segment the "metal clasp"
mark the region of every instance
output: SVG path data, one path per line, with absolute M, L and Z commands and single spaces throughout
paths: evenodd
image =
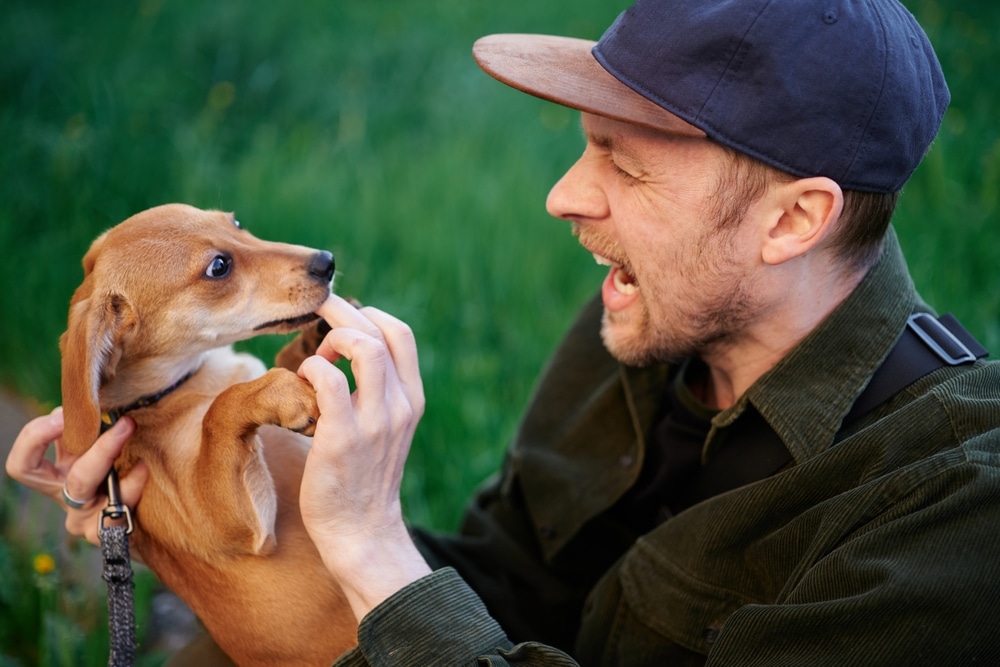
M 107 479 L 108 501 L 107 505 L 102 511 L 99 521 L 99 531 L 104 529 L 106 519 L 126 521 L 126 535 L 132 534 L 134 527 L 133 519 L 130 508 L 126 505 L 120 502 L 120 496 L 118 476 L 116 471 L 113 467 L 109 472 Z

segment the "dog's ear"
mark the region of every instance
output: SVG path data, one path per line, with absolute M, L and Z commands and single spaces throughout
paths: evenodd
M 82 261 L 85 278 L 91 274 L 99 254 L 108 235 L 108 231 L 105 231 L 93 241 Z
M 123 351 L 123 340 L 138 324 L 134 310 L 125 297 L 116 293 L 91 294 L 79 298 L 75 297 L 71 306 L 67 330 L 60 339 L 62 362 L 62 397 L 64 412 L 64 430 L 63 439 L 67 450 L 75 454 L 81 454 L 91 446 L 99 434 L 101 419 L 98 397 L 99 388 L 113 376 Z M 82 291 L 89 281 L 85 281 Z

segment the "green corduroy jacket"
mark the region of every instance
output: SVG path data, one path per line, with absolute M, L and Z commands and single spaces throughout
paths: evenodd
M 413 532 L 435 572 L 389 598 L 362 621 L 358 646 L 337 665 L 852 665 L 1000 665 L 1000 361 L 942 368 L 914 383 L 866 416 L 847 436 L 833 443 L 844 417 L 892 347 L 912 312 L 929 310 L 917 296 L 891 229 L 883 257 L 847 300 L 730 408 L 718 414 L 702 451 L 705 461 L 728 442 L 736 446 L 749 419 L 762 416 L 787 447 L 793 461 L 763 480 L 708 498 L 640 536 L 632 535 L 611 509 L 635 481 L 643 463 L 646 436 L 673 368 L 625 368 L 610 357 L 599 340 L 600 300 L 588 304 L 549 364 L 500 473 L 477 493 L 458 536 Z

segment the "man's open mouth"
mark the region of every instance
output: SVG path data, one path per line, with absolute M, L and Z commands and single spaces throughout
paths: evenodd
M 612 268 L 611 273 L 615 289 L 619 292 L 625 295 L 630 295 L 635 293 L 638 288 L 635 277 L 621 264 L 596 253 L 592 253 L 597 265 L 608 266 Z

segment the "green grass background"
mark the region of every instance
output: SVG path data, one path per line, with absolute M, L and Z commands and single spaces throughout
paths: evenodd
M 266 3 L 262 2 L 6 0 L 0 8 L 0 249 L 0 385 L 51 407 L 59 402 L 58 336 L 64 328 L 68 300 L 81 275 L 80 260 L 95 235 L 141 209 L 171 201 L 235 211 L 244 226 L 261 237 L 331 249 L 338 259 L 337 291 L 384 309 L 408 321 L 417 334 L 428 405 L 411 454 L 403 488 L 407 515 L 419 524 L 452 529 L 472 488 L 497 467 L 538 372 L 579 303 L 598 288 L 603 272 L 544 209 L 545 194 L 583 147 L 575 113 L 510 90 L 481 73 L 469 54 L 474 38 L 492 32 L 548 32 L 596 39 L 628 1 L 454 0 Z M 938 141 L 904 192 L 895 222 L 919 290 L 935 308 L 955 313 L 989 348 L 1000 351 L 1000 131 L 996 122 L 1000 90 L 1000 9 L 993 0 L 910 0 L 904 3 L 918 16 L 937 48 L 954 97 Z M 244 346 L 267 359 L 284 341 L 270 337 Z

